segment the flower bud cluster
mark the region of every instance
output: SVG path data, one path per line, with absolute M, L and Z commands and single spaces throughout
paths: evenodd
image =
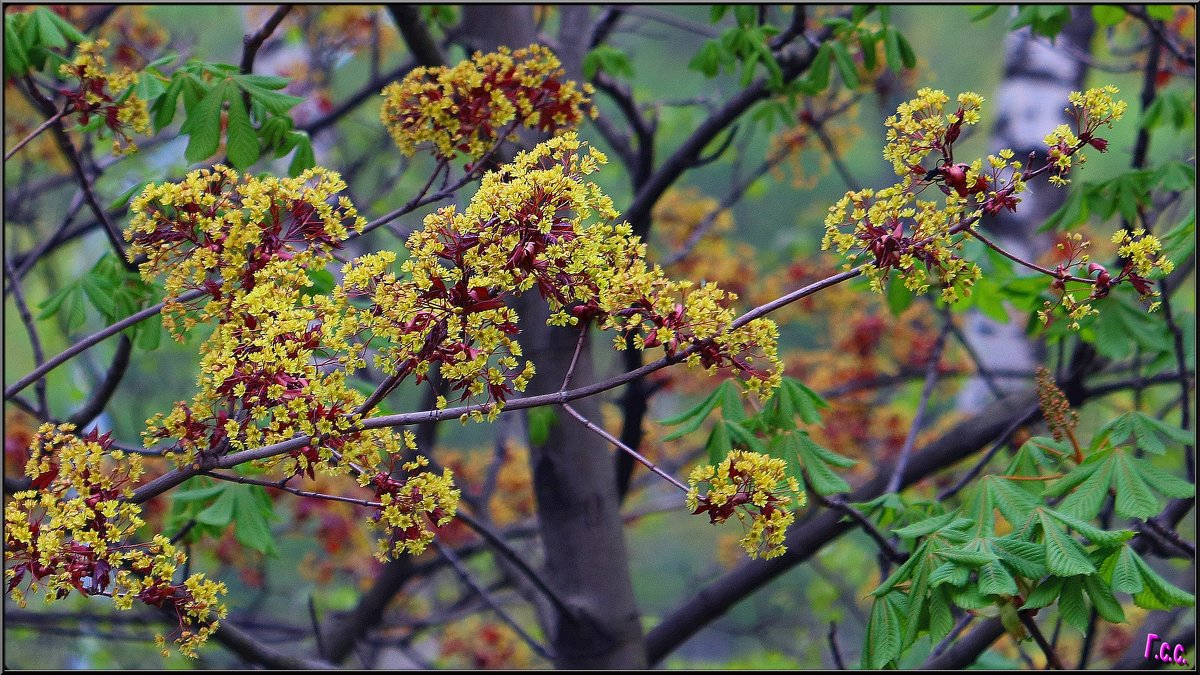
M 176 572 L 184 565 L 187 557 L 160 534 L 147 544 L 132 541 L 143 522 L 140 506 L 128 500 L 143 470 L 140 458 L 111 447 L 111 439 L 94 431 L 81 437 L 74 434 L 74 426 L 44 424 L 33 438 L 26 470 L 34 489 L 17 493 L 5 504 L 4 549 L 6 592 L 23 608 L 28 594 L 42 592 L 47 604 L 64 598 L 73 591 L 85 596 L 109 596 L 118 609 L 130 609 L 135 602 L 175 612 L 179 627 L 174 641 L 181 653 L 191 657 L 227 613 L 217 596 L 226 593 L 224 584 L 206 579 L 203 574 L 193 574 L 181 583 L 174 582 Z M 155 638 L 166 654 L 164 635 Z
M 109 47 L 107 39 L 81 42 L 73 61 L 60 65 L 59 74 L 78 83 L 73 86 L 61 88 L 60 92 L 68 101 L 68 112 L 78 115 L 80 124 L 87 126 L 94 115 L 103 118 L 103 123 L 113 134 L 113 154 L 125 154 L 136 151 L 137 147 L 131 140 L 129 131 L 147 135 L 151 131 L 146 103 L 132 92 L 132 87 L 137 84 L 139 76 L 128 68 L 113 72 L 107 70 L 107 62 L 100 53 Z
M 522 126 L 544 132 L 563 130 L 577 126 L 585 114 L 596 115 L 590 104 L 591 86 L 585 84 L 581 90 L 574 81 L 562 79 L 564 73 L 556 56 L 538 44 L 514 51 L 502 46 L 494 53 L 479 53 L 453 67 L 417 67 L 402 81 L 389 84 L 382 92 L 385 98 L 380 117 L 402 153 L 412 156 L 422 144 L 431 144 L 434 155 L 451 160 L 461 152 L 472 158 L 480 158 L 510 131 L 509 125 Z

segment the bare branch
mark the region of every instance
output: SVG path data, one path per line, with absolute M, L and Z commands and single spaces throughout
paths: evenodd
M 253 71 L 254 62 L 258 52 L 264 43 L 274 32 L 294 6 L 290 5 L 279 5 L 259 30 L 254 33 L 245 35 L 243 39 L 243 53 L 239 71 L 247 74 Z

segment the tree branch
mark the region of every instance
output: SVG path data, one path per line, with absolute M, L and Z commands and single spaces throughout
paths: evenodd
M 447 65 L 445 60 L 421 18 L 417 6 L 405 4 L 388 4 L 387 8 L 393 19 L 398 29 L 412 53 L 417 64 L 429 67 L 438 67 Z

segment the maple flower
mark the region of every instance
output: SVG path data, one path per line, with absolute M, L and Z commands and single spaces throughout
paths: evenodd
M 735 515 L 744 522 L 748 517 L 750 526 L 740 543 L 751 558 L 772 558 L 783 554 L 787 550 L 783 543 L 787 528 L 794 520 L 794 514 L 787 508 L 793 499 L 785 494 L 792 493 L 796 498 L 796 506 L 803 506 L 807 499 L 795 478 L 786 476 L 787 461 L 757 453 L 734 450 L 720 464 L 695 467 L 690 475 L 686 504 L 693 514 L 708 513 L 712 524 L 720 523 Z M 708 490 L 702 494 L 699 486 L 703 483 L 708 484 Z

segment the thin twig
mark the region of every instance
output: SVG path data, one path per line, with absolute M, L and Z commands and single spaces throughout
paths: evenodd
M 1026 413 L 1014 419 L 1012 423 L 1001 433 L 997 441 L 980 459 L 977 463 L 952 486 L 939 493 L 937 497 L 938 502 L 951 498 L 974 480 L 1000 449 L 1009 444 L 1012 436 L 1020 427 L 1039 416 L 1039 409 L 1037 405 L 1029 407 Z
M 580 333 L 573 355 L 559 391 L 566 391 L 570 384 L 583 346 L 587 336 L 589 322 L 581 322 Z
M 827 635 L 827 639 L 828 643 L 835 667 L 839 670 L 846 670 L 846 666 L 841 655 L 837 639 L 837 622 L 830 622 L 830 626 Z
M 286 485 L 286 481 L 268 481 L 242 476 L 213 471 L 205 471 L 198 474 L 223 481 L 258 486 L 283 491 L 297 496 L 348 503 L 360 506 L 380 508 L 382 503 L 365 499 L 308 491 Z
M 435 539 L 432 544 L 442 556 L 450 563 L 460 580 L 474 591 L 505 623 L 509 625 L 530 648 L 541 657 L 549 661 L 553 661 L 554 657 L 547 647 L 542 645 L 522 628 L 487 591 L 478 585 L 471 576 L 469 572 L 453 552 Z
M 819 504 L 838 511 L 848 516 L 858 524 L 876 543 L 882 555 L 895 564 L 901 564 L 908 560 L 909 555 L 895 547 L 876 527 L 866 515 L 839 497 L 826 497 L 813 490 L 809 490 Z
M 4 261 L 4 268 L 8 278 L 8 285 L 11 289 L 15 305 L 29 338 L 32 353 L 36 367 L 44 366 L 44 354 L 37 328 L 32 315 L 26 303 L 20 283 L 17 279 L 11 261 L 6 257 Z M 37 417 L 45 422 L 49 417 L 49 409 L 47 400 L 46 383 L 44 379 L 39 379 L 35 388 L 35 392 L 37 403 Z
M 563 403 L 562 407 L 578 421 L 586 427 L 638 461 L 654 473 L 665 479 L 673 485 L 685 492 L 689 490 L 687 486 L 674 477 L 664 471 L 648 459 L 613 436 L 606 431 L 583 416 L 567 403 Z
M 252 34 L 245 35 L 243 39 L 243 54 L 240 66 L 240 71 L 245 74 L 252 73 L 255 59 L 259 50 L 265 42 L 274 32 L 294 6 L 290 5 L 281 5 L 276 9 L 259 30 Z
M 504 539 L 497 533 L 480 521 L 467 513 L 460 511 L 455 516 L 484 539 L 486 543 L 521 572 L 563 616 L 572 616 L 576 613 L 566 603 L 526 561 L 520 557 Z
M 4 390 L 4 399 L 8 399 L 31 384 L 39 380 L 55 368 L 91 347 L 131 326 L 160 313 L 166 303 L 160 302 L 106 327 L 80 340 L 59 354 L 53 357 Z M 181 303 L 202 297 L 207 293 L 202 290 L 193 290 L 179 296 L 176 301 Z
M 9 152 L 5 154 L 4 161 L 6 162 L 13 156 L 23 147 L 44 131 L 49 128 L 54 124 L 67 112 L 68 108 L 64 107 L 58 111 L 15 145 Z
M 909 456 L 915 444 L 916 437 L 924 423 L 929 401 L 937 381 L 938 368 L 952 321 L 952 317 L 946 316 L 944 325 L 929 357 L 926 376 L 922 391 L 918 408 L 898 457 L 895 471 L 888 483 L 887 492 L 894 493 L 899 489 L 908 461 Z
M 60 116 L 51 126 L 56 141 L 61 151 L 67 158 L 78 179 L 86 200 L 98 221 L 103 224 L 106 233 L 114 250 L 127 269 L 132 269 L 132 263 L 126 259 L 122 238 L 119 230 L 109 218 L 106 210 L 100 203 L 94 192 L 91 179 L 87 174 L 82 164 L 80 157 L 64 127 Z M 30 77 L 26 76 L 23 80 L 30 96 L 43 111 L 52 116 L 54 109 L 53 103 L 42 94 Z
M 1018 615 L 1022 624 L 1027 628 L 1035 641 L 1043 652 L 1047 659 L 1047 665 L 1056 670 L 1063 670 L 1064 667 L 1053 647 L 1048 643 L 1044 635 L 1028 611 L 1019 611 Z

